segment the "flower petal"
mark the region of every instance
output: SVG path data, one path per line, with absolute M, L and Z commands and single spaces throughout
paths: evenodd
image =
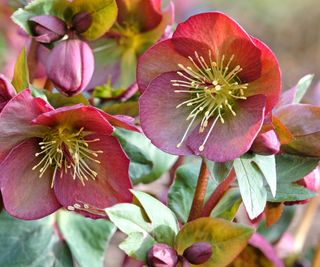
M 197 155 L 201 155 L 210 160 L 217 162 L 223 162 L 235 159 L 249 150 L 255 138 L 259 132 L 262 126 L 264 118 L 265 98 L 263 95 L 258 95 L 247 98 L 247 100 L 239 101 L 237 107 L 235 108 L 236 116 L 231 115 L 225 119 L 224 125 L 218 120 L 211 133 L 204 147 L 204 151 L 200 153 L 199 148 L 203 143 L 212 125 L 213 118 L 203 133 L 199 133 L 199 126 L 193 130 L 187 140 L 187 144 Z
M 187 117 L 190 112 L 190 108 L 183 106 L 179 108 L 176 108 L 177 105 L 187 100 L 188 100 L 188 95 L 184 94 L 175 93 L 176 87 L 171 86 L 171 80 L 179 79 L 179 76 L 175 73 L 172 72 L 163 74 L 152 80 L 146 91 L 142 95 L 139 100 L 140 108 L 140 115 L 141 125 L 144 132 L 154 145 L 169 153 L 179 155 L 188 155 L 193 154 L 185 144 L 185 142 L 182 143 L 181 147 L 177 148 L 177 144 L 179 144 L 190 122 L 186 120 Z
M 137 79 L 140 91 L 144 92 L 151 80 L 161 74 L 166 72 L 177 71 L 178 69 L 178 63 L 188 66 L 190 62 L 187 58 L 180 54 L 175 50 L 175 46 L 170 38 L 158 43 L 149 49 L 139 58 L 137 70 Z
M 114 126 L 138 132 L 140 132 L 140 130 L 135 126 L 134 121 L 135 119 L 129 116 L 123 115 L 112 115 L 105 112 L 101 112 L 102 115 Z
M 93 134 L 88 137 L 88 139 L 100 139 L 100 141 L 89 143 L 89 149 L 96 151 L 102 150 L 103 152 L 97 159 L 102 163 L 98 164 L 88 160 L 86 161 L 90 168 L 97 172 L 98 174 L 95 180 L 90 179 L 83 185 L 79 178 L 73 179 L 73 171 L 63 172 L 62 177 L 61 178 L 59 173 L 55 179 L 54 190 L 59 201 L 64 207 L 72 206 L 77 203 L 83 207 L 83 204 L 87 204 L 91 207 L 102 209 L 106 208 L 121 202 L 131 202 L 132 196 L 129 190 L 132 186 L 128 173 L 129 165 L 129 161 L 126 155 L 123 151 L 117 139 L 111 136 Z
M 39 136 L 44 127 L 36 127 L 30 122 L 40 114 L 52 110 L 52 108 L 45 101 L 40 98 L 33 98 L 30 90 L 24 90 L 9 101 L 0 114 L 0 161 L 4 156 L 8 151 L 8 150 L 19 143 L 23 140 L 29 137 Z
M 113 131 L 113 127 L 112 126 L 101 113 L 101 111 L 93 107 L 89 106 L 85 106 L 79 103 L 78 105 L 63 107 L 42 114 L 32 121 L 36 124 L 43 125 L 51 127 L 59 126 L 66 126 L 69 128 L 80 129 L 83 127 L 88 131 L 109 135 L 111 135 Z
M 272 51 L 263 43 L 257 39 L 254 39 L 256 46 L 260 49 L 261 53 L 261 62 L 262 64 L 261 77 L 253 82 L 249 83 L 248 90 L 248 96 L 259 94 L 262 94 L 266 96 L 266 105 L 265 114 L 269 113 L 272 109 L 277 103 L 279 99 L 281 92 L 281 74 L 278 61 Z
M 40 179 L 39 176 L 39 172 L 31 169 L 40 161 L 34 156 L 38 151 L 38 143 L 36 138 L 29 139 L 21 143 L 12 149 L 0 166 L 1 170 L 0 177 L 2 195 L 5 208 L 10 215 L 22 219 L 30 220 L 42 218 L 50 214 L 59 209 L 61 205 L 58 202 L 51 187 L 52 172 L 47 171 Z
M 192 16 L 186 21 L 178 25 L 176 30 L 173 35 L 173 38 L 189 38 L 208 45 L 212 50 L 214 54 L 224 46 L 222 45 L 230 44 L 233 40 L 238 39 L 244 39 L 251 40 L 250 36 L 246 33 L 244 29 L 235 21 L 226 15 L 222 13 L 218 12 L 208 12 Z
M 10 99 L 16 95 L 16 93 L 14 88 L 6 77 L 2 74 L 0 74 L 0 112 Z

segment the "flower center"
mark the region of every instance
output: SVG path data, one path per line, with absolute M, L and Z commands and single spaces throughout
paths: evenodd
M 248 83 L 242 83 L 238 76 L 242 69 L 239 65 L 231 69 L 230 66 L 234 58 L 234 54 L 226 61 L 225 55 L 222 55 L 221 60 L 217 59 L 215 62 L 212 58 L 212 53 L 209 49 L 209 58 L 208 62 L 195 51 L 195 60 L 190 56 L 188 57 L 191 62 L 191 66 L 177 65 L 182 70 L 177 72 L 182 80 L 171 80 L 172 86 L 180 88 L 174 91 L 176 93 L 182 93 L 189 94 L 191 98 L 176 106 L 177 109 L 183 106 L 192 107 L 190 112 L 186 120 L 191 120 L 181 140 L 177 145 L 178 149 L 182 144 L 196 119 L 201 119 L 199 133 L 203 133 L 208 125 L 210 118 L 214 120 L 202 144 L 199 148 L 199 151 L 203 151 L 206 143 L 214 127 L 219 119 L 223 124 L 225 121 L 224 117 L 229 113 L 236 117 L 236 113 L 233 108 L 237 100 L 246 100 L 245 91 L 248 87 Z
M 63 172 L 71 171 L 74 181 L 77 177 L 84 186 L 86 181 L 90 179 L 95 180 L 97 173 L 89 166 L 88 162 L 94 162 L 100 164 L 100 160 L 97 160 L 98 154 L 104 153 L 101 151 L 96 151 L 89 149 L 89 143 L 101 141 L 99 140 L 101 139 L 85 140 L 86 135 L 83 130 L 85 128 L 81 128 L 77 133 L 73 133 L 65 129 L 64 130 L 58 129 L 46 135 L 39 144 L 41 152 L 35 154 L 36 157 L 42 157 L 39 163 L 34 166 L 32 170 L 39 168 L 39 177 L 41 178 L 47 170 L 49 168 L 54 168 L 52 179 L 51 187 L 53 187 L 56 173 L 59 169 L 61 177 L 62 177 Z

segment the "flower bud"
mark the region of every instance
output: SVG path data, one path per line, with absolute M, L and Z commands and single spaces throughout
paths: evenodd
M 51 51 L 46 65 L 46 69 L 49 80 L 50 79 L 60 92 L 68 96 L 76 95 L 86 88 L 92 77 L 94 69 L 94 57 L 91 49 L 86 42 L 79 40 L 74 39 L 70 39 L 60 43 Z
M 86 31 L 87 31 L 90 26 L 92 22 L 92 16 L 87 12 L 80 12 L 74 16 L 72 20 L 72 24 L 74 28 L 78 33 L 82 33 Z
M 196 243 L 195 243 L 189 247 L 184 251 L 183 255 L 191 264 L 198 265 L 202 264 L 208 261 L 212 254 L 212 247 L 210 243 L 204 242 L 198 242 Z
M 175 267 L 178 261 L 178 257 L 176 251 L 172 248 L 169 246 L 165 244 L 155 244 L 150 250 L 148 253 L 148 266 L 153 267 Z
M 252 151 L 258 154 L 266 155 L 270 155 L 277 154 L 280 150 L 280 142 L 274 130 L 269 130 L 269 131 L 262 133 L 259 134 L 254 141 L 251 148 Z
M 50 43 L 58 40 L 62 38 L 66 33 L 66 26 L 64 22 L 65 21 L 63 21 L 57 17 L 49 15 L 43 15 L 39 16 L 35 16 L 28 20 L 30 21 L 32 30 L 35 37 L 35 40 L 42 43 Z
M 15 96 L 16 93 L 14 88 L 6 77 L 2 74 L 0 74 L 0 113 L 4 107 L 11 98 Z

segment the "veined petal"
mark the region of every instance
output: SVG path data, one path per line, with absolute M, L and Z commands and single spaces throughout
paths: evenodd
M 272 109 L 277 103 L 279 99 L 281 92 L 281 74 L 278 62 L 275 56 L 271 50 L 263 43 L 257 39 L 253 38 L 256 45 L 260 50 L 262 54 L 261 55 L 261 62 L 262 66 L 261 73 L 261 77 L 253 82 L 249 83 L 248 90 L 248 95 L 262 94 L 266 96 L 266 105 L 265 114 L 269 113 Z
M 104 134 L 107 135 L 111 135 L 113 131 L 113 127 L 102 114 L 100 110 L 90 106 L 85 106 L 79 103 L 78 105 L 63 107 L 42 114 L 32 121 L 36 124 L 51 127 L 55 127 L 55 126 L 78 129 L 84 128 L 86 132 L 87 131 Z
M 46 130 L 42 127 L 36 127 L 32 124 L 32 120 L 42 113 L 52 110 L 53 108 L 40 98 L 33 98 L 30 90 L 24 90 L 9 101 L 0 114 L 0 161 L 11 148 L 19 143 L 23 140 L 30 137 L 40 136 L 43 130 Z
M 166 40 L 162 41 L 153 46 L 148 50 L 139 58 L 137 70 L 137 81 L 141 92 L 144 92 L 147 87 L 151 81 L 153 79 L 159 75 L 166 72 L 176 71 L 179 69 L 177 65 L 179 63 L 187 66 L 191 63 L 187 58 L 180 54 L 175 50 L 175 46 L 170 38 Z
M 223 124 L 219 119 L 213 128 L 206 143 L 205 142 L 203 153 L 198 149 L 203 144 L 204 140 L 208 133 L 214 120 L 212 119 L 205 131 L 203 133 L 199 133 L 199 126 L 193 130 L 187 140 L 187 144 L 193 151 L 197 155 L 201 155 L 210 160 L 217 162 L 223 162 L 235 159 L 249 150 L 255 138 L 259 132 L 262 126 L 264 118 L 265 98 L 263 95 L 258 95 L 247 98 L 247 100 L 238 101 L 236 108 L 235 106 L 236 117 L 230 114 L 225 119 Z
M 188 155 L 193 154 L 183 141 L 179 148 L 176 147 L 181 141 L 190 123 L 190 120 L 186 120 L 191 109 L 183 106 L 176 108 L 177 105 L 189 99 L 187 94 L 175 93 L 176 88 L 172 85 L 171 80 L 175 80 L 180 78 L 176 73 L 172 72 L 163 74 L 154 79 L 140 98 L 139 102 L 140 106 L 140 119 L 142 128 L 145 134 L 152 142 L 156 146 L 169 153 L 179 155 Z M 191 133 L 192 128 L 196 126 L 196 123 L 190 130 Z
M 191 17 L 186 21 L 178 25 L 176 30 L 173 35 L 173 38 L 189 38 L 206 44 L 213 50 L 214 54 L 221 49 L 222 49 L 223 45 L 227 45 L 231 42 L 236 39 L 246 39 L 250 41 L 252 39 L 239 24 L 231 18 L 224 14 L 220 12 L 209 12 L 207 13 L 202 13 Z
M 85 204 L 93 208 L 103 209 L 121 202 L 131 202 L 132 196 L 129 190 L 132 186 L 128 173 L 129 167 L 129 160 L 115 137 L 104 135 L 95 134 L 88 136 L 88 140 L 100 139 L 99 141 L 89 143 L 89 149 L 96 151 L 104 151 L 97 158 L 101 163 L 97 163 L 87 159 L 86 162 L 90 169 L 98 173 L 94 180 L 90 177 L 84 181 L 85 185 L 84 186 L 78 178 L 73 179 L 72 168 L 66 172 L 58 173 L 55 179 L 54 189 L 59 202 L 65 207 L 77 205 L 78 203 L 83 209 Z M 92 214 L 85 212 L 85 214 L 92 217 L 97 217 Z
M 53 190 L 50 186 L 53 172 L 47 171 L 40 179 L 37 170 L 32 170 L 33 166 L 37 165 L 38 161 L 34 154 L 38 152 L 38 142 L 36 138 L 32 138 L 21 143 L 12 150 L 1 164 L 0 182 L 4 205 L 6 210 L 10 215 L 21 219 L 32 220 L 44 217 L 52 213 L 61 207 L 56 198 Z

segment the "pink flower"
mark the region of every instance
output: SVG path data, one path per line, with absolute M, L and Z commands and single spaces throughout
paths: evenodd
M 222 162 L 234 159 L 248 151 L 261 128 L 265 117 L 277 103 L 281 89 L 280 72 L 277 60 L 269 48 L 257 39 L 250 36 L 233 20 L 224 14 L 217 12 L 195 15 L 183 23 L 179 24 L 172 38 L 161 42 L 149 49 L 141 58 L 138 65 L 138 84 L 143 94 L 140 99 L 140 109 L 141 123 L 143 130 L 152 143 L 168 153 L 180 155 L 200 155 L 217 162 Z
M 50 214 L 62 206 L 82 213 L 88 216 L 97 217 L 94 211 L 122 202 L 131 202 L 130 192 L 131 182 L 128 175 L 129 161 L 117 140 L 111 135 L 114 129 L 110 122 L 129 129 L 133 129 L 130 125 L 116 117 L 104 113 L 93 107 L 81 105 L 82 104 L 54 109 L 41 99 L 32 97 L 29 90 L 25 90 L 9 101 L 0 115 L 0 156 L 1 162 L 0 185 L 4 206 L 9 214 L 21 219 L 37 219 Z

